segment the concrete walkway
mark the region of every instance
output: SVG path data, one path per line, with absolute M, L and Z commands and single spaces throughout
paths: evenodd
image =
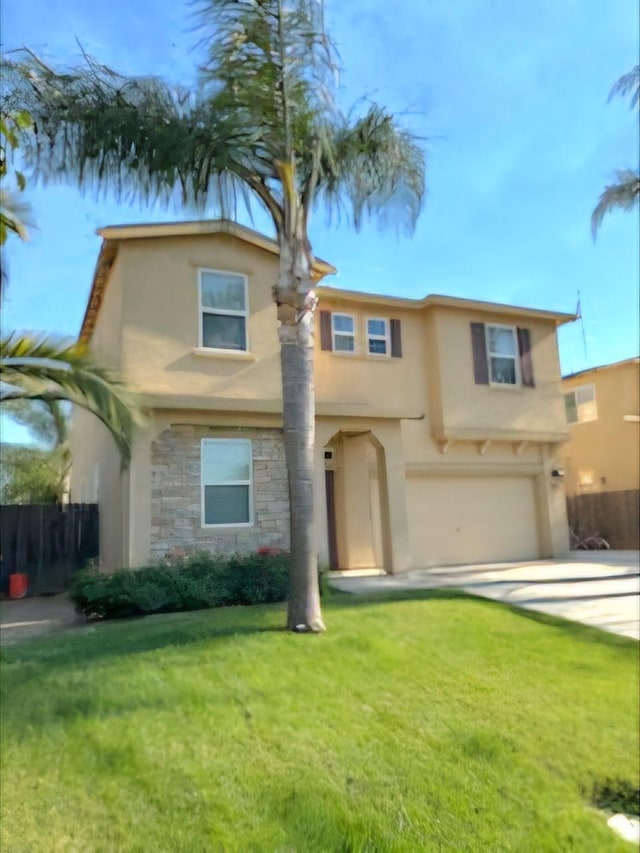
M 86 625 L 85 617 L 76 613 L 66 592 L 59 595 L 43 597 L 29 597 L 22 599 L 0 601 L 0 645 L 5 646 L 30 637 L 54 633 L 76 627 Z
M 335 588 L 352 593 L 368 593 L 372 591 L 441 588 L 454 588 L 479 596 L 561 617 L 639 640 L 640 636 L 640 551 L 575 551 L 567 559 L 512 563 L 503 563 L 441 567 L 416 570 L 400 575 L 354 576 L 349 578 L 348 573 L 331 577 L 330 582 Z

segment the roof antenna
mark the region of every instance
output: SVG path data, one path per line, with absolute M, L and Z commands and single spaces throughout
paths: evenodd
M 584 351 L 585 360 L 588 364 L 587 338 L 586 337 L 584 323 L 581 306 L 581 297 L 580 290 L 578 290 L 578 300 L 576 310 L 576 314 L 581 324 Z

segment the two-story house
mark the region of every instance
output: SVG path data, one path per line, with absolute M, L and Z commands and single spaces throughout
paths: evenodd
M 562 382 L 571 438 L 562 450 L 570 517 L 573 527 L 583 536 L 598 533 L 607 538 L 612 548 L 639 548 L 640 485 L 640 358 L 631 358 L 622 361 L 588 369 L 565 376 Z
M 568 434 L 561 388 L 556 329 L 574 316 L 443 296 L 409 299 L 346 291 L 319 284 L 315 360 L 316 438 L 315 492 L 317 549 L 320 563 L 341 569 L 380 567 L 391 572 L 442 564 L 532 559 L 566 554 L 568 546 L 566 510 L 558 453 Z M 229 553 L 288 546 L 289 505 L 282 437 L 279 345 L 272 287 L 278 272 L 278 244 L 255 232 L 227 221 L 106 227 L 80 337 L 102 358 L 119 369 L 148 409 L 148 425 L 136 435 L 129 467 L 122 471 L 110 436 L 92 417 L 79 410 L 74 416 L 71 500 L 99 503 L 101 523 L 101 558 L 104 568 L 143 565 L 178 547 Z M 314 268 L 318 281 L 336 270 L 318 259 Z

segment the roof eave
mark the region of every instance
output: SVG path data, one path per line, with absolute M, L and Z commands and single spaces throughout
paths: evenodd
M 593 373 L 614 369 L 633 364 L 640 364 L 640 357 L 636 356 L 607 364 L 599 365 L 561 376 L 563 381 Z
M 557 326 L 574 321 L 579 317 L 575 314 L 557 312 L 478 300 L 474 300 L 437 294 L 430 294 L 421 299 L 413 299 L 345 290 L 324 285 L 318 289 L 317 293 L 321 301 L 325 296 L 336 301 L 341 300 L 349 302 L 382 305 L 399 309 L 418 310 L 430 307 L 439 307 L 469 310 L 494 314 L 515 315 L 529 317 L 533 319 L 548 320 L 555 322 Z

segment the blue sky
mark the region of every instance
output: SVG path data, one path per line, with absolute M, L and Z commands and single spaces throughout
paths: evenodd
M 615 213 L 606 217 L 595 245 L 590 238 L 589 217 L 600 193 L 616 169 L 638 165 L 638 122 L 625 101 L 606 102 L 613 82 L 639 61 L 637 0 L 537 0 L 403 0 L 394 5 L 382 0 L 326 0 L 327 20 L 342 55 L 341 97 L 346 106 L 365 94 L 404 116 L 409 127 L 427 138 L 428 196 L 414 235 L 410 239 L 369 225 L 358 234 L 344 225 L 329 228 L 322 210 L 312 219 L 311 234 L 315 252 L 339 268 L 331 285 L 410 297 L 437 293 L 573 312 L 580 289 L 586 344 L 579 323 L 560 330 L 561 365 L 564 373 L 638 355 L 638 214 Z M 127 74 L 154 73 L 185 84 L 192 80 L 197 59 L 191 5 L 173 0 L 112 0 L 107 4 L 91 4 L 83 0 L 5 0 L 2 9 L 3 49 L 27 45 L 54 64 L 74 62 L 78 54 L 75 37 L 99 60 Z M 191 218 L 181 211 L 145 210 L 82 194 L 70 187 L 30 185 L 28 194 L 39 226 L 28 245 L 11 241 L 7 251 L 10 279 L 2 316 L 3 328 L 38 329 L 73 336 L 79 331 L 99 244 L 95 229 L 106 224 Z M 4 420 L 3 440 L 22 440 L 25 434 Z M 270 233 L 269 222 L 257 216 L 255 226 Z

